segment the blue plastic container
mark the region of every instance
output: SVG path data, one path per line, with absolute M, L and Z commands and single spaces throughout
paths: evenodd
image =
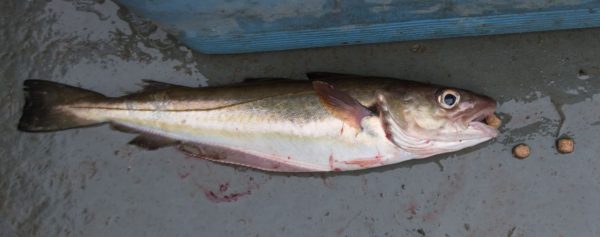
M 228 54 L 343 45 L 468 36 L 514 33 L 594 27 L 600 26 L 600 1 L 582 0 L 529 0 L 525 1 L 491 0 L 446 0 L 442 1 L 424 0 L 116 0 L 137 14 L 152 20 L 172 33 L 188 46 L 202 53 L 217 54 Z

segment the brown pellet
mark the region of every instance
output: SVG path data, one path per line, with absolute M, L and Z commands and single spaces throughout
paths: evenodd
M 528 145 L 524 144 L 517 144 L 513 149 L 513 155 L 517 158 L 522 159 L 527 158 L 530 154 L 530 149 Z
M 557 140 L 557 144 L 556 145 L 559 152 L 563 154 L 572 153 L 574 150 L 574 143 L 573 139 L 567 138 L 562 138 Z
M 501 121 L 499 117 L 494 114 L 487 116 L 485 120 L 485 123 L 490 126 L 496 128 L 496 129 L 500 127 L 502 122 Z

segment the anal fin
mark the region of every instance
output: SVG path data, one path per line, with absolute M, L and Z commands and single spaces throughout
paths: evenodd
M 161 148 L 175 145 L 179 144 L 179 141 L 168 138 L 162 137 L 157 135 L 147 134 L 140 134 L 128 143 L 132 145 L 145 149 L 150 150 L 155 150 Z
M 142 132 L 138 130 L 131 127 L 119 124 L 113 123 L 111 123 L 110 126 L 111 129 L 121 132 L 128 133 L 140 133 Z
M 262 154 L 258 154 L 251 151 L 246 151 L 238 149 L 217 146 L 205 144 L 187 143 L 183 142 L 178 147 L 179 150 L 190 156 L 204 159 L 219 163 L 243 166 L 256 169 L 268 171 L 287 172 L 316 172 L 326 171 L 321 168 L 300 162 L 294 161 L 292 157 L 285 157 L 271 156 Z

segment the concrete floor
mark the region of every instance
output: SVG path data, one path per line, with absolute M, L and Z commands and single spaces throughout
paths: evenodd
M 29 1 L 7 0 L 0 3 L 1 42 L 0 47 L 0 130 L 0 236 L 510 236 L 599 236 L 600 202 L 600 164 L 598 140 L 600 128 L 600 29 L 342 47 L 232 56 L 210 56 L 192 52 L 152 25 L 132 16 L 110 1 L 79 0 Z M 335 175 L 282 175 L 220 165 L 187 157 L 172 149 L 145 151 L 125 145 L 132 136 L 101 127 L 44 134 L 28 134 L 15 131 L 23 101 L 22 82 L 28 78 L 40 78 L 82 86 L 110 95 L 117 95 L 136 90 L 141 79 L 147 78 L 186 85 L 212 85 L 233 83 L 247 77 L 286 77 L 303 78 L 306 71 L 324 71 L 389 76 L 471 89 L 496 98 L 505 123 L 498 139 L 457 153 L 365 171 Z M 553 144 L 558 135 L 570 135 L 576 140 L 576 153 L 560 156 Z M 512 157 L 510 148 L 521 141 L 532 147 L 532 156 L 522 161 Z M 566 119 L 560 129 L 561 112 Z

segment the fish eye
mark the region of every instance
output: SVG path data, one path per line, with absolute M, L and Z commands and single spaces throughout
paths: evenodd
M 457 91 L 450 89 L 444 89 L 438 96 L 437 100 L 441 107 L 447 109 L 451 109 L 453 108 L 459 103 L 460 99 L 460 95 Z

